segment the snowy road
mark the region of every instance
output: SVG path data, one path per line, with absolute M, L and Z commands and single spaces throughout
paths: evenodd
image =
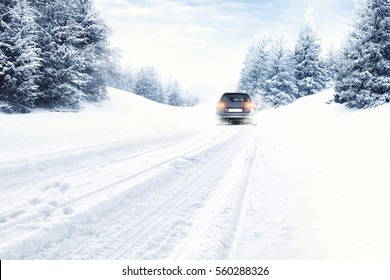
M 2 212 L 0 218 L 1 256 L 7 259 L 150 259 L 173 258 L 225 258 L 229 252 L 239 220 L 243 200 L 256 148 L 254 138 L 255 126 L 224 126 L 204 132 L 169 136 L 156 142 L 146 140 L 140 144 L 130 140 L 62 153 L 56 153 L 29 158 L 24 161 L 8 162 L 0 164 L 1 187 L 3 191 L 1 198 Z
M 244 125 L 217 126 L 214 121 L 214 104 L 190 108 L 176 108 L 153 103 L 132 94 L 111 89 L 112 98 L 100 107 L 90 106 L 78 114 L 38 112 L 30 115 L 0 115 L 0 259 L 351 259 L 389 259 L 390 211 L 387 169 L 390 155 L 388 126 L 389 106 L 374 110 L 350 111 L 339 105 L 327 103 L 333 91 L 305 98 L 283 108 L 262 111 L 258 115 L 258 126 Z M 144 117 L 145 107 L 157 113 L 148 119 Z

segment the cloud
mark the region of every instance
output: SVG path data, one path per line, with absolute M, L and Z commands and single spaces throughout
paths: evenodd
M 245 54 L 255 35 L 260 34 L 267 30 L 278 30 L 283 29 L 287 34 L 286 39 L 292 45 L 308 4 L 312 3 L 316 28 L 325 43 L 329 45 L 332 40 L 336 45 L 347 31 L 354 0 L 292 0 L 288 1 L 280 0 L 249 1 L 243 0 L 188 0 L 180 1 L 172 0 L 168 1 L 158 0 L 95 0 L 95 4 L 101 14 L 114 31 L 112 38 L 113 45 L 123 49 L 124 58 L 130 63 L 141 66 L 148 64 L 153 65 L 160 71 L 176 77 L 186 85 L 193 83 L 208 83 L 222 88 L 222 84 L 232 86 L 236 84 Z

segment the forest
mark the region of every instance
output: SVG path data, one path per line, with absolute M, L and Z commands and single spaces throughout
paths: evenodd
M 295 46 L 293 50 L 287 48 L 282 36 L 264 36 L 260 38 L 249 48 L 238 85 L 239 90 L 251 93 L 262 107 L 276 107 L 288 104 L 301 97 L 317 93 L 328 87 L 334 87 L 336 92 L 334 101 L 353 108 L 368 108 L 375 107 L 390 102 L 390 2 L 386 0 L 368 0 L 356 5 L 352 28 L 345 41 L 344 45 L 338 50 L 330 49 L 321 56 L 320 39 L 315 31 L 312 11 L 309 7 L 305 15 L 305 20 L 299 31 Z
M 11 113 L 26 113 L 36 109 L 75 111 L 80 109 L 82 100 L 97 102 L 107 99 L 106 87 L 110 86 L 129 91 L 161 103 L 177 106 L 192 106 L 200 102 L 197 98 L 181 87 L 179 82 L 175 77 L 163 82 L 154 66 L 145 66 L 135 70 L 120 66 L 120 57 L 117 50 L 111 48 L 109 43 L 110 29 L 93 9 L 93 0 L 3 0 L 0 5 L 0 111 Z M 335 87 L 334 101 L 355 108 L 368 108 L 377 106 L 390 102 L 390 4 L 388 0 L 367 0 L 356 5 L 355 15 L 352 26 L 343 46 L 339 49 L 321 50 L 320 39 L 314 28 L 314 19 L 310 7 L 306 10 L 305 20 L 300 29 L 293 49 L 287 48 L 283 36 L 259 36 L 248 50 L 237 86 L 237 90 L 253 94 L 260 108 L 276 107 L 288 104 L 301 97 L 317 93 L 328 87 Z
M 109 45 L 110 29 L 94 10 L 92 0 L 5 0 L 0 3 L 0 110 L 7 113 L 27 113 L 34 109 L 70 111 L 76 111 L 80 109 L 82 100 L 97 102 L 107 99 L 106 86 L 112 86 L 131 91 L 155 101 L 177 106 L 189 106 L 197 103 L 197 99 L 189 95 L 185 97 L 179 83 L 174 79 L 162 85 L 158 73 L 153 67 L 145 66 L 138 70 L 136 74 L 127 72 L 119 66 L 119 56 L 117 50 L 111 49 Z

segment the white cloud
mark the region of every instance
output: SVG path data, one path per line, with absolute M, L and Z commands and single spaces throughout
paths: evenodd
M 128 62 L 139 66 L 146 65 L 154 65 L 162 74 L 176 76 L 185 87 L 194 84 L 207 84 L 218 90 L 224 90 L 228 87 L 235 87 L 247 49 L 255 35 L 265 30 L 273 30 L 278 29 L 282 26 L 287 35 L 286 39 L 292 44 L 295 40 L 297 30 L 302 21 L 307 4 L 312 3 L 316 28 L 325 45 L 338 44 L 342 39 L 347 29 L 354 0 L 322 0 L 318 1 L 300 0 L 284 1 L 280 0 L 270 1 L 213 1 L 209 0 L 197 1 L 175 1 L 151 0 L 147 1 L 105 0 L 95 0 L 95 4 L 104 18 L 114 31 L 112 39 L 114 45 L 124 50 L 124 57 Z

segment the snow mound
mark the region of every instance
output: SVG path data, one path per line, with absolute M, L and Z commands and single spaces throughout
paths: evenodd
M 102 144 L 125 139 L 159 135 L 163 133 L 173 133 L 210 125 L 210 117 L 212 113 L 207 106 L 200 106 L 193 108 L 186 108 L 174 107 L 157 103 L 131 93 L 108 87 L 109 95 L 109 100 L 102 103 L 85 103 L 82 111 L 76 113 L 72 112 L 44 112 L 40 111 L 24 115 L 9 115 L 0 113 L 0 154 L 2 160 L 12 159 L 45 153 L 56 152 Z
M 287 199 L 292 208 L 296 209 L 296 223 L 294 227 L 311 258 L 389 258 L 390 246 L 388 239 L 390 232 L 390 207 L 388 201 L 389 196 L 388 161 L 390 157 L 388 121 L 390 117 L 390 104 L 378 108 L 361 110 L 349 109 L 343 105 L 329 102 L 334 94 L 334 90 L 328 90 L 312 96 L 305 97 L 286 107 L 262 112 L 259 116 L 259 123 L 264 154 L 268 164 L 282 180 L 275 188 L 285 186 L 285 191 L 291 194 Z M 291 220 L 293 215 L 286 212 L 286 216 Z M 271 180 L 266 184 L 272 184 Z

